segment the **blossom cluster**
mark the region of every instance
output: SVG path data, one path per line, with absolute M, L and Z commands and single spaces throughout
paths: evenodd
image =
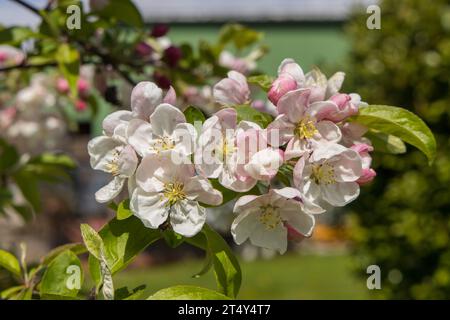
M 252 244 L 285 253 L 289 239 L 300 239 L 311 236 L 315 225 L 315 216 L 333 207 L 343 207 L 358 197 L 361 185 L 370 182 L 376 174 L 371 167 L 371 152 L 373 148 L 369 140 L 364 136 L 366 128 L 347 120 L 366 105 L 357 94 L 340 93 L 345 73 L 339 72 L 328 79 L 317 68 L 305 74 L 299 65 L 292 59 L 285 59 L 280 65 L 277 78 L 272 82 L 267 94 L 268 102 L 256 105 L 251 99 L 251 91 L 246 76 L 236 71 L 230 71 L 227 77 L 213 86 L 213 96 L 220 109 L 203 122 L 189 123 L 177 103 L 175 91 L 171 87 L 166 93 L 152 82 L 141 82 L 131 92 L 131 110 L 116 111 L 103 120 L 103 135 L 92 139 L 88 145 L 92 168 L 110 173 L 113 179 L 95 194 L 97 202 L 108 202 L 116 198 L 124 188 L 128 189 L 131 211 L 148 227 L 153 229 L 170 226 L 180 235 L 190 237 L 201 231 L 206 219 L 206 206 L 220 206 L 223 202 L 222 191 L 228 190 L 236 195 L 234 210 L 236 216 L 231 227 L 231 234 L 238 245 L 249 239 Z M 239 108 L 252 106 L 273 120 L 266 126 L 240 116 Z

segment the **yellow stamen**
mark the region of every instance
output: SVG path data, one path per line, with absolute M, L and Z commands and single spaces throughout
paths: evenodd
M 177 202 L 186 198 L 186 195 L 183 189 L 184 189 L 184 185 L 183 184 L 178 182 L 173 182 L 175 183 L 169 183 L 165 184 L 163 193 L 164 195 L 168 200 L 168 204 L 171 205 L 175 204 Z
M 309 139 L 313 137 L 318 131 L 315 125 L 315 121 L 308 117 L 306 117 L 301 120 L 296 126 L 294 130 L 294 134 L 300 139 Z
M 270 206 L 272 205 L 268 205 L 266 206 L 261 208 L 262 213 L 259 217 L 260 222 L 265 225 L 265 226 L 267 230 L 271 230 L 278 226 L 282 221 L 280 214 L 278 212 L 278 207 Z
M 336 182 L 334 168 L 328 164 L 324 163 L 325 164 L 319 164 L 312 167 L 312 177 L 313 181 L 317 184 L 332 184 Z

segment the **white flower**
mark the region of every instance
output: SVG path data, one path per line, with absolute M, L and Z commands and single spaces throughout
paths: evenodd
M 160 104 L 150 116 L 150 123 L 139 119 L 134 119 L 130 121 L 127 131 L 128 140 L 138 154 L 143 157 L 149 154 L 169 152 L 173 151 L 182 156 L 187 156 L 193 153 L 197 133 L 193 125 L 186 123 L 186 119 L 183 113 L 178 109 L 168 104 Z
M 238 214 L 231 227 L 231 232 L 236 243 L 241 244 L 248 239 L 253 245 L 271 249 L 277 250 L 282 254 L 287 250 L 288 236 L 288 230 L 292 229 L 306 237 L 311 236 L 315 223 L 315 219 L 312 215 L 305 213 L 303 207 L 298 190 L 287 187 L 279 190 L 272 189 L 266 194 L 259 196 L 249 195 L 240 197 L 234 206 L 234 212 Z
M 213 93 L 214 97 L 218 103 L 229 106 L 238 105 L 244 104 L 248 102 L 250 94 L 250 90 L 245 76 L 237 71 L 232 71 L 228 72 L 228 78 L 223 79 L 215 85 L 213 89 Z
M 309 156 L 305 156 L 300 159 L 295 166 L 294 171 L 294 184 L 308 201 L 320 206 L 324 205 L 323 201 L 335 206 L 342 207 L 357 198 L 360 190 L 357 181 L 362 174 L 362 159 L 356 151 L 338 144 L 330 143 L 323 143 Z
M 96 192 L 95 197 L 98 202 L 103 203 L 110 201 L 119 195 L 128 178 L 132 178 L 135 172 L 138 162 L 137 155 L 131 146 L 127 145 L 122 141 L 125 139 L 117 139 L 113 137 L 105 136 L 99 136 L 88 142 L 88 152 L 91 158 L 90 162 L 93 169 L 99 170 L 110 173 L 113 177 L 112 181 Z
M 198 140 L 198 146 L 195 153 L 195 162 L 197 166 L 197 170 L 203 175 L 209 178 L 218 178 L 220 184 L 227 188 L 237 192 L 244 192 L 249 190 L 256 185 L 257 180 L 252 178 L 248 175 L 240 175 L 238 172 L 237 136 L 246 130 L 251 129 L 261 129 L 258 125 L 245 121 L 241 121 L 237 126 L 237 114 L 235 109 L 227 108 L 216 113 L 204 122 L 201 133 Z
M 137 186 L 131 197 L 130 206 L 134 214 L 141 219 L 146 227 L 155 229 L 168 220 L 175 232 L 187 237 L 193 236 L 201 230 L 205 222 L 206 216 L 205 208 L 201 206 L 198 202 L 210 205 L 219 205 L 222 201 L 222 194 L 213 188 L 207 179 L 196 174 L 193 164 L 175 164 L 168 155 L 160 156 L 152 153 L 143 158 L 136 172 L 136 180 Z
M 315 102 L 309 105 L 309 100 L 311 92 L 309 89 L 299 89 L 287 93 L 278 101 L 278 110 L 280 114 L 268 127 L 269 141 L 272 143 L 278 140 L 279 146 L 287 143 L 285 154 L 286 160 L 301 156 L 311 151 L 322 141 L 339 142 L 342 136 L 339 128 L 334 122 L 323 119 L 330 108 L 334 109 L 335 104 L 330 101 Z M 278 139 L 274 139 L 274 135 L 278 136 Z

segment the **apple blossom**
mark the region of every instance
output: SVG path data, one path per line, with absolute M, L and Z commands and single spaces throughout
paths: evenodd
M 239 192 L 244 192 L 249 190 L 256 184 L 257 180 L 247 175 L 242 175 L 238 174 L 238 165 L 237 136 L 242 132 L 251 128 L 260 130 L 259 126 L 250 122 L 242 121 L 237 125 L 237 114 L 235 109 L 227 108 L 219 111 L 204 122 L 198 141 L 198 146 L 195 153 L 195 162 L 197 166 L 197 170 L 203 175 L 209 178 L 218 178 L 220 184 L 227 188 Z
M 294 167 L 294 184 L 300 191 L 305 198 L 309 201 L 323 207 L 325 202 L 331 205 L 341 207 L 356 199 L 359 194 L 359 187 L 357 180 L 362 176 L 362 160 L 358 153 L 354 150 L 335 143 L 321 143 L 319 148 L 315 149 L 312 154 L 301 157 Z
M 128 141 L 133 147 L 139 155 L 143 157 L 149 154 L 154 154 L 165 153 L 173 151 L 183 156 L 187 156 L 192 154 L 196 138 L 196 130 L 192 124 L 186 123 L 186 119 L 183 113 L 178 109 L 172 105 L 163 103 L 157 107 L 150 117 L 150 123 L 139 119 L 134 119 L 130 121 L 127 130 Z
M 293 59 L 284 59 L 281 63 L 278 69 L 278 75 L 277 79 L 273 82 L 269 90 L 268 95 L 269 100 L 275 105 L 277 105 L 279 100 L 282 96 L 288 92 L 296 89 L 303 86 L 305 79 L 303 71 L 298 64 L 297 65 Z
M 374 171 L 371 167 L 372 159 L 369 153 L 373 151 L 374 149 L 372 146 L 365 143 L 359 143 L 361 144 L 356 144 L 351 147 L 351 149 L 352 149 L 359 153 L 360 156 L 362 160 L 362 174 L 360 178 L 356 181 L 358 184 L 362 185 L 366 184 L 370 182 L 375 178 L 376 174 L 375 169 Z
M 223 79 L 214 86 L 213 91 L 213 95 L 217 102 L 223 105 L 233 106 L 234 105 L 241 105 L 247 103 L 249 99 L 250 92 L 246 77 L 242 74 L 236 71 L 229 71 L 228 74 L 228 78 Z
M 92 139 L 88 144 L 88 152 L 90 156 L 90 162 L 93 169 L 103 171 L 111 174 L 113 178 L 108 184 L 97 191 L 95 195 L 96 201 L 101 203 L 108 202 L 117 197 L 123 188 L 127 179 L 133 176 L 135 172 L 138 163 L 138 159 L 135 152 L 131 146 L 124 143 L 122 139 L 117 139 L 116 137 L 100 136 Z
M 206 210 L 200 203 L 211 205 L 218 205 L 222 203 L 222 194 L 211 186 L 210 182 L 206 178 L 196 174 L 193 165 L 189 163 L 175 164 L 167 155 L 161 156 L 150 154 L 143 158 L 136 172 L 136 182 L 137 186 L 132 195 L 130 203 L 130 208 L 137 217 L 142 220 L 145 226 L 154 229 L 158 228 L 168 220 L 174 231 L 186 237 L 192 237 L 202 229 L 206 219 Z
M 311 236 L 315 223 L 315 219 L 313 215 L 305 213 L 301 201 L 298 200 L 301 196 L 299 191 L 293 188 L 288 187 L 281 189 L 271 189 L 268 193 L 259 196 L 253 195 L 248 195 L 240 197 L 236 203 L 233 211 L 238 215 L 234 221 L 231 228 L 231 232 L 236 243 L 241 244 L 248 239 L 254 245 L 270 249 L 278 250 L 282 254 L 287 251 L 288 237 L 288 229 L 293 229 L 298 233 L 306 237 Z
M 341 138 L 341 133 L 337 125 L 330 121 L 324 118 L 330 108 L 334 108 L 334 103 L 325 101 L 309 104 L 309 99 L 311 92 L 309 89 L 299 89 L 285 94 L 280 100 L 278 104 L 278 110 L 280 115 L 268 126 L 268 132 L 269 136 L 276 134 L 280 136 L 278 142 L 275 146 L 287 144 L 285 152 L 285 156 L 287 160 L 301 156 L 315 148 L 320 141 L 339 142 Z M 271 144 L 275 140 L 271 138 Z

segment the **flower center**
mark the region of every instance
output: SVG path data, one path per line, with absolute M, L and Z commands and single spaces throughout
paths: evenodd
M 265 225 L 265 226 L 267 230 L 271 230 L 278 226 L 282 221 L 280 214 L 278 212 L 278 207 L 275 207 L 271 205 L 266 205 L 268 206 L 262 207 L 260 208 L 262 212 L 260 216 L 259 217 L 260 222 Z
M 161 151 L 172 150 L 175 146 L 175 144 L 172 138 L 165 136 L 161 138 L 156 140 L 152 147 L 152 148 L 158 152 Z
M 234 142 L 235 141 L 230 141 L 224 137 L 223 138 L 221 143 L 222 144 L 217 146 L 215 150 L 213 150 L 213 155 L 215 155 L 220 161 L 225 162 L 228 157 L 235 151 Z
M 309 139 L 313 137 L 318 131 L 315 125 L 315 121 L 309 117 L 305 117 L 298 123 L 297 124 L 294 130 L 294 134 L 300 139 Z
M 164 187 L 163 193 L 164 195 L 168 200 L 168 204 L 171 205 L 175 204 L 177 202 L 186 198 L 186 195 L 183 189 L 184 189 L 184 185 L 183 184 L 178 182 L 173 182 L 175 183 L 166 183 Z
M 325 164 L 318 164 L 312 167 L 312 177 L 313 181 L 317 184 L 332 184 L 336 182 L 334 168 L 328 164 L 324 163 Z
M 106 170 L 114 176 L 116 176 L 120 174 L 120 172 L 119 165 L 118 165 L 121 148 L 116 148 L 114 151 L 113 157 L 112 158 L 106 165 Z

